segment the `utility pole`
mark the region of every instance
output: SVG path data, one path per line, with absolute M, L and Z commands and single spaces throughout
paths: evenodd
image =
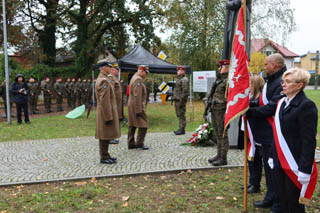
M 318 88 L 318 78 L 319 72 L 318 74 L 319 66 L 319 50 L 316 51 L 315 66 L 315 80 L 314 89 L 317 90 Z
M 2 0 L 3 16 L 3 28 L 4 44 L 4 48 L 5 66 L 5 70 L 6 88 L 6 93 L 7 111 L 7 116 L 8 124 L 11 124 L 11 113 L 10 108 L 11 110 L 10 101 L 10 97 L 9 93 L 10 89 L 9 88 L 9 76 L 8 61 L 7 44 L 7 34 L 6 17 L 6 13 L 5 0 Z

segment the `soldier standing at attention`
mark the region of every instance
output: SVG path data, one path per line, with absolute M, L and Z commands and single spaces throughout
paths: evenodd
M 69 85 L 70 89 L 71 103 L 72 108 L 73 110 L 76 106 L 76 82 L 75 78 L 72 78 L 72 79 Z
M 44 103 L 46 112 L 48 113 L 52 112 L 51 109 L 51 103 L 52 93 L 52 89 L 50 81 L 50 78 L 48 77 L 46 77 L 44 83 L 42 85 L 42 89 L 44 97 Z
M 82 79 L 81 88 L 81 104 L 85 104 L 86 108 L 88 106 L 87 102 L 88 96 L 87 79 L 85 78 Z
M 117 109 L 119 120 L 119 121 L 123 119 L 123 113 L 122 94 L 122 87 L 120 82 L 118 78 L 119 74 L 119 67 L 117 63 L 114 63 L 112 66 L 111 70 L 111 74 L 108 75 L 108 77 L 111 81 L 115 92 L 117 105 Z M 118 144 L 119 142 L 119 140 L 114 139 L 110 141 L 110 144 Z
M 71 87 L 70 83 L 71 85 L 71 79 L 69 78 L 68 77 L 65 83 L 64 82 L 64 87 L 65 97 L 67 98 L 68 108 L 72 108 L 71 99 L 71 90 L 70 85 Z
M 62 82 L 62 79 L 59 77 L 58 77 L 55 84 L 54 83 L 54 88 L 56 95 L 57 111 L 58 112 L 59 112 L 63 111 L 62 106 L 63 101 L 64 85 Z
M 177 79 L 173 94 L 173 99 L 175 102 L 175 107 L 176 115 L 179 119 L 179 128 L 177 131 L 173 131 L 175 135 L 181 135 L 185 134 L 186 120 L 186 115 L 185 117 L 186 111 L 186 105 L 189 93 L 189 81 L 187 77 L 185 76 L 185 72 L 187 67 L 183 66 L 178 66 L 177 69 Z
M 81 92 L 82 85 L 81 78 L 78 78 L 78 80 L 75 84 L 76 94 L 76 106 L 80 106 L 81 104 L 81 94 L 82 90 Z
M 149 72 L 149 67 L 146 65 L 139 65 L 138 70 L 131 79 L 129 87 L 130 87 L 130 93 L 128 103 L 128 149 L 135 149 L 139 148 L 143 150 L 148 150 L 149 148 L 144 145 L 144 140 L 147 132 L 148 124 L 148 118 L 146 113 L 147 101 L 146 102 L 147 93 L 146 88 L 143 82 Z M 135 134 L 136 128 L 139 128 L 137 138 L 135 143 Z
M 110 140 L 120 137 L 120 131 L 119 120 L 118 116 L 116 99 L 113 87 L 111 81 L 108 77 L 111 71 L 112 64 L 105 60 L 100 60 L 98 64 L 100 71 L 96 84 L 95 89 L 97 96 L 97 102 L 96 121 L 96 139 L 99 139 L 100 163 L 107 164 L 112 164 L 116 163 L 117 158 L 112 158 L 108 152 L 109 144 Z
M 88 92 L 87 103 L 90 104 L 92 100 L 92 83 L 90 78 L 88 78 L 87 81 L 88 88 Z
M 28 81 L 29 94 L 28 103 L 29 101 L 29 108 L 30 114 L 36 114 L 36 97 L 37 83 L 36 83 L 34 78 L 32 77 L 30 77 Z
M 227 100 L 225 96 L 226 88 L 226 84 L 228 75 L 230 60 L 221 60 L 219 63 L 219 71 L 217 74 L 217 79 L 212 87 L 214 91 L 209 92 L 211 93 L 213 102 L 211 106 L 211 112 L 213 129 L 214 129 L 217 136 L 217 154 L 215 157 L 208 159 L 209 163 L 211 163 L 215 166 L 220 166 L 227 165 L 227 154 L 229 146 L 228 136 L 227 135 L 227 130 L 225 136 L 223 136 L 224 126 L 224 119 L 226 107 Z

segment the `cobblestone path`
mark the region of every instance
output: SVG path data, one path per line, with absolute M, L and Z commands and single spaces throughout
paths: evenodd
M 190 137 L 191 133 L 181 136 L 176 136 L 172 133 L 151 133 L 147 135 L 145 144 L 151 148 L 147 151 L 139 150 L 127 150 L 126 134 L 122 136 L 118 145 L 110 145 L 110 152 L 112 156 L 118 158 L 118 163 L 111 165 L 99 164 L 98 141 L 92 137 L 71 138 L 61 139 L 43 140 L 16 142 L 6 142 L 0 143 L 0 185 L 20 184 L 67 180 L 72 180 L 95 177 L 104 177 L 150 173 L 174 171 L 192 169 L 196 169 L 215 168 L 207 162 L 208 158 L 213 156 L 216 152 L 216 147 L 205 147 L 203 148 L 184 146 L 179 145 Z M 243 165 L 243 152 L 238 150 L 230 149 L 228 155 L 228 166 L 232 167 Z M 317 152 L 317 160 L 320 160 L 320 153 Z

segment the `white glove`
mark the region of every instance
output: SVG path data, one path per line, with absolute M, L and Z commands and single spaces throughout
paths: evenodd
M 274 165 L 273 158 L 269 158 L 268 160 L 268 164 L 271 169 L 275 168 L 274 167 Z
M 310 180 L 311 174 L 304 173 L 300 171 L 298 173 L 298 180 L 303 186 L 303 184 L 307 184 Z

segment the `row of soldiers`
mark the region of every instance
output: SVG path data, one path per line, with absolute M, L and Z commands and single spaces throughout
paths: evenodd
M 30 77 L 27 84 L 29 88 L 29 98 L 28 98 L 30 114 L 36 114 L 38 110 L 38 101 L 39 95 L 43 92 L 44 103 L 45 107 L 45 111 L 48 113 L 52 112 L 51 108 L 52 100 L 55 95 L 57 107 L 57 111 L 63 111 L 62 105 L 63 101 L 63 97 L 67 99 L 68 107 L 73 109 L 80 105 L 85 104 L 87 108 L 91 101 L 93 93 L 92 90 L 93 86 L 90 77 L 89 79 L 83 78 L 84 79 L 78 78 L 76 82 L 76 78 L 67 78 L 64 83 L 63 80 L 59 76 L 54 84 L 48 76 L 43 80 L 41 82 L 37 82 L 33 77 Z M 5 81 L 3 81 L 0 88 L 0 93 L 4 103 L 6 110 L 6 88 Z M 11 105 L 12 107 L 12 97 L 10 93 Z

